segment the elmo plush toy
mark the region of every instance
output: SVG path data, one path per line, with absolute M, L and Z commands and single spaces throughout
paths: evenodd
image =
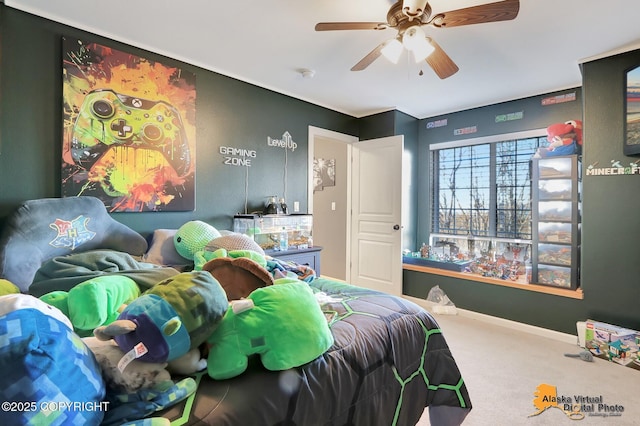
M 546 148 L 541 148 L 537 151 L 540 157 L 544 157 L 565 155 L 580 154 L 582 147 L 582 122 L 578 120 L 571 120 L 566 122 L 553 124 L 547 127 L 547 139 L 550 145 Z

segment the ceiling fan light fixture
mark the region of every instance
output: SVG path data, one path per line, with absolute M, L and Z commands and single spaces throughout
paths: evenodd
M 419 26 L 410 26 L 403 34 L 402 42 L 405 48 L 413 53 L 414 57 L 416 63 L 420 62 L 428 57 L 435 49 L 428 41 L 424 32 Z
M 435 48 L 430 44 L 426 38 L 423 38 L 421 42 L 417 43 L 416 47 L 412 51 L 414 56 L 415 62 L 418 63 L 426 59 L 430 55 L 434 52 Z
M 425 39 L 425 33 L 419 26 L 415 25 L 410 27 L 405 30 L 402 36 L 402 43 L 407 50 L 413 51 L 415 47 L 419 45 L 421 40 Z
M 394 38 L 394 39 L 389 40 L 381 50 L 381 52 L 386 59 L 395 64 L 397 64 L 402 53 L 403 49 L 403 45 L 399 40 Z

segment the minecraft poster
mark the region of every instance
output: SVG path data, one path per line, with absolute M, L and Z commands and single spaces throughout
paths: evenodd
M 102 199 L 109 212 L 187 211 L 195 210 L 195 186 L 196 140 L 195 107 L 196 94 L 194 73 L 95 43 L 63 37 L 63 108 L 62 197 L 90 195 Z

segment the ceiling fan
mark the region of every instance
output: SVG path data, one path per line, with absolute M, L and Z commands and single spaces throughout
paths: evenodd
M 439 13 L 432 16 L 432 10 L 427 0 L 399 0 L 392 5 L 387 14 L 387 22 L 323 22 L 316 24 L 315 31 L 349 30 L 383 30 L 389 28 L 397 29 L 397 35 L 393 38 L 382 43 L 375 48 L 350 69 L 354 71 L 362 71 L 382 55 L 396 64 L 402 52 L 405 48 L 412 53 L 416 63 L 425 60 L 428 64 L 441 79 L 445 79 L 456 73 L 460 69 L 435 41 L 426 35 L 421 27 L 428 25 L 437 28 L 446 28 L 483 23 L 511 20 L 517 16 L 519 11 L 519 0 L 506 0 Z

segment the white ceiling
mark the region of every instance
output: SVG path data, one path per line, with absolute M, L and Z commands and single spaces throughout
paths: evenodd
M 99 1 L 75 0 L 4 0 L 6 5 L 118 41 L 151 51 L 306 101 L 357 117 L 394 109 L 418 118 L 424 118 L 519 98 L 581 86 L 581 75 L 579 65 L 584 59 L 603 56 L 640 47 L 640 11 L 637 0 L 521 0 L 520 12 L 516 20 L 444 29 L 423 26 L 427 35 L 435 39 L 460 68 L 459 73 L 441 81 L 426 64 L 420 67 L 404 56 L 396 66 L 381 57 L 364 71 L 352 72 L 350 68 L 377 45 L 395 35 L 396 30 L 315 32 L 314 27 L 317 22 L 340 21 L 367 21 L 386 22 L 386 14 L 394 0 L 271 0 L 267 1 L 173 0 L 121 0 Z M 430 0 L 434 13 L 487 3 L 493 0 Z M 303 78 L 299 70 L 305 68 L 315 70 L 314 78 Z

